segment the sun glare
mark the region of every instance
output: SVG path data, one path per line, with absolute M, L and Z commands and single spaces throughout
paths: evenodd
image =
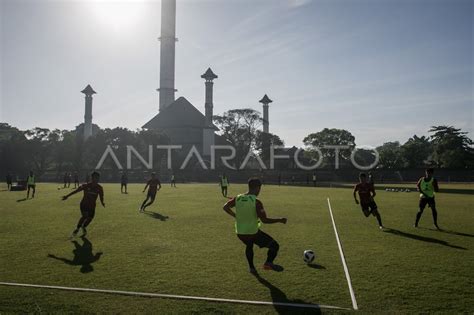
M 93 14 L 100 22 L 116 31 L 123 31 L 132 29 L 140 20 L 140 17 L 143 15 L 145 6 L 143 1 L 137 0 L 126 0 L 122 1 L 106 0 L 89 1 L 88 4 Z

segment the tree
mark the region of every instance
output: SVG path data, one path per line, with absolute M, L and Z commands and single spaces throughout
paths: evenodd
M 430 138 L 434 148 L 433 159 L 438 166 L 438 167 L 453 168 L 461 168 L 472 167 L 474 159 L 473 145 L 473 141 L 467 136 L 467 132 L 462 132 L 461 129 L 454 128 L 453 126 L 446 126 L 432 126 L 429 132 L 433 134 L 430 137 Z
M 397 140 L 394 142 L 387 142 L 380 146 L 376 148 L 379 154 L 379 163 L 383 168 L 396 169 L 402 168 L 404 163 L 403 164 L 402 152 L 400 144 Z
M 433 150 L 432 144 L 430 142 L 428 137 L 423 136 L 419 137 L 415 134 L 413 137 L 409 138 L 407 142 L 402 145 L 401 150 L 402 158 L 405 162 L 405 166 L 409 168 L 417 168 L 426 166 L 427 162 L 432 154 Z
M 283 140 L 278 136 L 274 134 L 270 133 L 268 133 L 258 130 L 257 133 L 255 141 L 255 148 L 259 153 L 263 160 L 265 161 L 269 160 L 270 156 L 270 147 L 273 146 L 283 146 L 284 144 Z
M 342 129 L 326 128 L 319 132 L 310 134 L 303 139 L 303 142 L 307 147 L 309 157 L 319 159 L 318 154 L 315 149 L 319 149 L 322 153 L 325 165 L 330 165 L 334 163 L 336 156 L 336 151 L 333 149 L 324 147 L 331 146 L 346 146 L 346 149 L 340 149 L 339 156 L 341 157 L 343 164 L 348 162 L 350 158 L 351 152 L 355 147 L 355 138 L 349 131 Z
M 234 109 L 226 112 L 221 116 L 217 115 L 213 117 L 214 123 L 219 129 L 221 134 L 228 143 L 236 149 L 236 163 L 240 165 L 248 152 L 255 150 L 256 148 L 257 129 L 261 126 L 263 120 L 260 115 L 260 113 L 252 109 Z

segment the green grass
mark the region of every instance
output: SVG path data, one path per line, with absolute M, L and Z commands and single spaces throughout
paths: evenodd
M 410 313 L 417 312 L 473 312 L 474 222 L 472 218 L 474 195 L 442 193 L 437 194 L 440 226 L 451 232 L 432 231 L 431 209 L 426 209 L 418 230 L 412 227 L 417 208 L 418 194 L 379 191 L 376 198 L 384 223 L 393 232 L 380 232 L 374 217 L 366 218 L 352 200 L 352 190 L 340 188 L 324 188 L 264 186 L 260 197 L 269 216 L 287 216 L 288 225 L 276 224 L 262 227 L 279 242 L 281 250 L 276 262 L 286 267 L 284 273 L 259 272 L 264 280 L 259 281 L 248 273 L 242 244 L 234 234 L 232 218 L 220 210 L 226 199 L 221 196 L 218 185 L 195 184 L 179 185 L 175 190 L 165 185 L 149 210 L 169 217 L 167 221 L 136 211 L 144 196 L 141 192 L 143 185 L 130 185 L 128 195 L 120 194 L 118 184 L 104 184 L 106 208 L 98 207 L 87 238 L 93 245 L 93 253 L 102 252 L 100 259 L 91 264 L 93 271 L 83 273 L 80 266 L 73 266 L 52 258 L 48 254 L 72 260 L 74 245 L 68 238 L 79 217 L 78 205 L 81 196 L 77 195 L 64 202 L 59 199 L 67 190 L 58 190 L 55 184 L 38 184 L 36 199 L 18 202 L 26 192 L 0 192 L 0 281 L 52 285 L 268 301 L 281 301 L 332 305 L 350 308 L 351 302 L 325 198 L 330 197 L 335 218 L 361 313 L 384 312 Z M 277 307 L 119 296 L 105 294 L 70 292 L 32 288 L 16 288 L 0 286 L 0 313 L 97 313 L 264 313 L 296 311 Z M 302 260 L 302 251 L 310 248 L 316 252 L 318 268 L 307 267 Z M 255 261 L 260 264 L 265 258 L 266 250 L 256 249 Z M 231 185 L 230 195 L 245 191 L 245 185 Z

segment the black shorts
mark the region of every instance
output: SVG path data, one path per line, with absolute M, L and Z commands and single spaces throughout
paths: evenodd
M 251 235 L 237 234 L 238 238 L 245 244 L 247 245 L 254 244 L 260 247 L 261 248 L 268 247 L 274 240 L 271 236 L 260 230 L 256 233 L 257 234 Z
M 151 198 L 149 199 L 154 200 L 156 197 L 157 192 L 149 191 L 148 190 L 147 197 L 147 198 Z
M 27 185 L 28 189 L 35 189 L 35 184 L 31 185 L 32 184 L 29 184 Z
M 127 185 L 127 183 L 121 183 L 121 187 L 126 187 Z
M 81 213 L 83 217 L 87 217 L 94 218 L 95 214 L 95 207 L 91 207 L 84 204 L 80 204 L 80 207 Z
M 378 211 L 377 208 L 377 204 L 374 202 L 376 201 L 371 201 L 367 203 L 360 203 L 361 207 L 362 210 L 365 216 L 367 217 L 371 214 L 375 216 Z
M 435 199 L 434 197 L 431 198 L 420 198 L 419 205 L 420 209 L 424 209 L 428 204 L 431 208 L 436 208 Z

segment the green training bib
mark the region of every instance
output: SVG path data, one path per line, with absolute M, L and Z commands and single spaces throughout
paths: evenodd
M 434 182 L 434 178 L 431 178 L 430 181 L 426 182 L 424 178 L 421 180 L 420 187 L 420 188 L 423 193 L 421 194 L 420 195 L 421 198 L 426 198 L 427 195 L 429 198 L 433 198 L 435 193 L 434 191 L 434 187 L 433 182 Z
M 256 195 L 251 195 L 241 194 L 236 197 L 236 216 L 235 229 L 237 234 L 245 234 L 247 235 L 256 234 L 261 224 L 259 219 L 257 215 L 256 206 Z

